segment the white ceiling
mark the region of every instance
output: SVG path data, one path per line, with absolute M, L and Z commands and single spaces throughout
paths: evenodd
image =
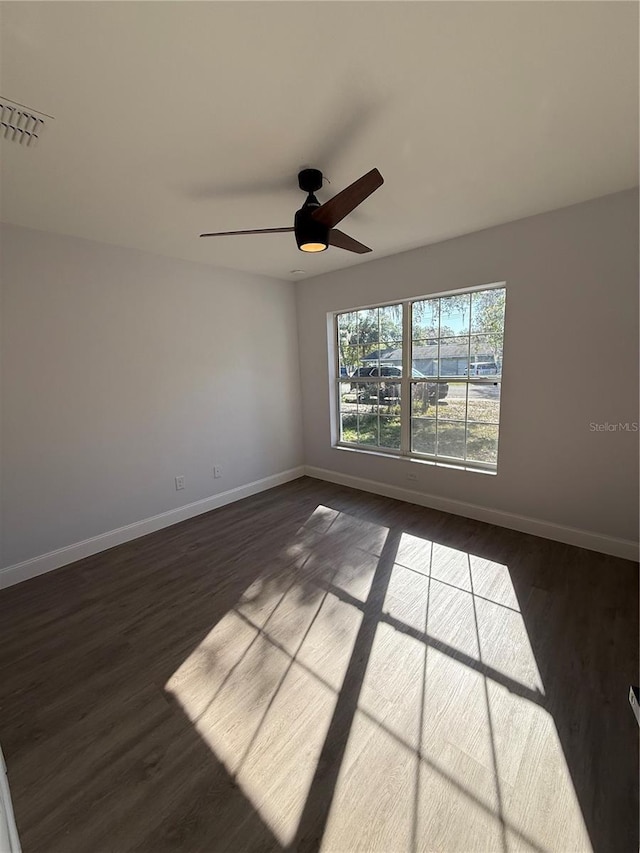
M 307 277 L 637 185 L 638 171 L 638 9 L 637 3 L 346 2 L 112 3 L 3 2 L 0 94 L 54 116 L 36 148 L 2 141 L 2 218 L 12 223 L 134 247 L 161 254 L 287 278 L 291 269 L 303 268 Z M 296 173 L 303 164 L 320 168 L 332 183 L 317 195 L 323 201 L 374 166 L 384 174 L 385 184 L 339 227 L 374 248 L 373 255 L 357 256 L 334 248 L 316 257 L 299 254 L 291 234 L 199 239 L 201 231 L 289 226 L 304 197 L 297 187 Z

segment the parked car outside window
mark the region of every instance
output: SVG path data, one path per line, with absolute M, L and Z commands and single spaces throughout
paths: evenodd
M 356 369 L 351 375 L 352 378 L 365 377 L 402 377 L 402 372 L 400 368 L 392 366 L 364 366 Z M 447 396 L 449 388 L 448 384 L 444 382 L 425 383 L 429 405 L 435 405 L 438 400 L 442 400 Z M 379 396 L 380 401 L 386 401 L 392 398 L 400 398 L 400 388 L 399 383 L 389 382 L 381 382 Z M 359 391 L 359 397 L 369 397 L 365 383 L 351 383 L 351 390 Z M 411 375 L 416 378 L 424 378 L 425 374 L 414 367 Z
M 469 375 L 473 376 L 492 375 L 496 375 L 498 372 L 495 362 L 476 362 L 470 364 L 469 371 Z

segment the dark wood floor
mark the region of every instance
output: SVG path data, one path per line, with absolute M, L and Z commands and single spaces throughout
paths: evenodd
M 0 592 L 0 739 L 5 755 L 24 853 L 159 851 L 417 851 L 638 851 L 638 729 L 626 696 L 638 673 L 638 564 L 316 481 L 301 479 Z

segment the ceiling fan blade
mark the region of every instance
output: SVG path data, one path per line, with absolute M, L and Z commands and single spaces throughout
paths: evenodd
M 331 229 L 329 233 L 329 244 L 338 247 L 342 249 L 360 254 L 371 252 L 373 250 L 338 229 Z
M 314 211 L 312 215 L 314 219 L 331 228 L 337 224 L 378 188 L 383 184 L 384 180 L 379 171 L 374 168 Z
M 264 233 L 277 233 L 294 232 L 294 227 L 287 227 L 285 228 L 255 229 L 251 230 L 245 230 L 207 233 L 200 234 L 200 237 L 222 236 L 237 235 L 259 234 Z

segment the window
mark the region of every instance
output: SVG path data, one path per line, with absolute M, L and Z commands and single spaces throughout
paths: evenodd
M 338 444 L 468 467 L 496 470 L 497 462 L 504 322 L 505 289 L 503 285 L 367 308 L 335 315 L 336 353 L 336 381 L 338 401 Z

